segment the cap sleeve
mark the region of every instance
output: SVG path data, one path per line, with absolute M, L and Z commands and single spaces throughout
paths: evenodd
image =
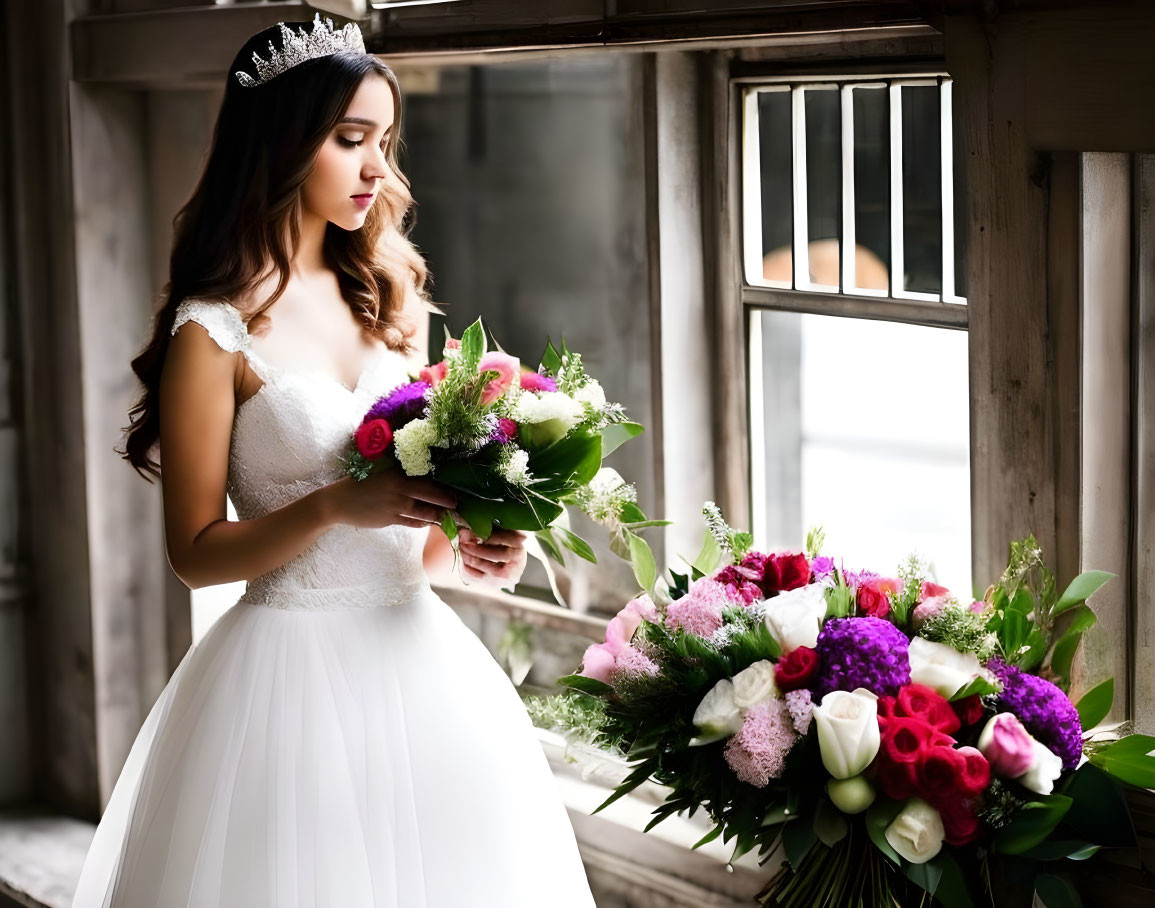
M 175 335 L 180 328 L 188 321 L 194 321 L 204 327 L 212 339 L 225 351 L 236 352 L 246 350 L 249 344 L 249 336 L 245 325 L 236 309 L 227 303 L 200 299 L 186 299 L 178 305 L 171 333 Z

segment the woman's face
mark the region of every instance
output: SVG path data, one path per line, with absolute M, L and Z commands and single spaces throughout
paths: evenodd
M 347 230 L 358 230 L 364 223 L 368 210 L 378 197 L 382 181 L 389 173 L 385 153 L 395 115 L 393 94 L 385 77 L 371 73 L 362 80 L 342 118 L 323 142 L 302 190 L 303 205 L 308 212 Z

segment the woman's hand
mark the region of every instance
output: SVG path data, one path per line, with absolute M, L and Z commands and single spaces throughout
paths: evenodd
M 456 506 L 456 498 L 452 491 L 432 480 L 407 476 L 399 469 L 387 469 L 359 481 L 347 476 L 322 489 L 331 522 L 365 528 L 377 528 L 393 525 L 422 528 L 440 524 L 444 513 Z
M 511 587 L 519 581 L 526 565 L 527 557 L 524 532 L 495 528 L 484 543 L 466 527 L 460 527 L 458 538 L 458 548 L 465 576 L 502 587 Z

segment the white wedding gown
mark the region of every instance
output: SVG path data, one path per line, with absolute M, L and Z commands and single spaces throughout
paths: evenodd
M 145 720 L 121 772 L 84 864 L 72 908 L 506 908 L 590 908 L 594 903 L 561 793 L 519 695 L 488 650 L 429 586 L 421 561 L 426 530 L 397 527 L 361 529 L 343 525 L 330 529 L 298 557 L 249 583 L 243 596 L 185 656 Z M 272 368 L 253 351 L 239 311 L 224 302 L 183 300 L 172 332 L 194 319 L 227 351 L 242 351 L 265 386 L 237 409 L 231 443 L 227 488 L 241 519 L 256 518 L 342 476 L 339 457 L 372 401 L 407 379 L 403 357 L 385 349 L 373 355 L 353 392 L 320 372 Z

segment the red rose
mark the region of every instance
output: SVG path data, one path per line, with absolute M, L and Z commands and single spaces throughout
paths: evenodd
M 869 581 L 858 588 L 857 595 L 857 604 L 862 613 L 869 617 L 884 618 L 890 611 L 890 602 L 889 597 L 881 585 L 876 581 Z
M 388 422 L 384 419 L 373 419 L 364 423 L 356 430 L 355 439 L 356 446 L 361 455 L 369 460 L 375 460 L 380 458 L 392 442 L 393 434 Z
M 953 748 L 946 746 L 929 748 L 918 765 L 917 784 L 918 793 L 929 803 L 940 804 L 957 797 L 961 777 L 964 773 L 966 758 Z
M 945 834 L 945 841 L 952 846 L 962 846 L 977 839 L 981 833 L 981 826 L 972 803 L 965 799 L 955 798 L 940 805 L 935 805 L 943 823 Z
M 896 699 L 896 712 L 901 715 L 921 719 L 949 736 L 960 729 L 960 720 L 951 707 L 949 702 L 936 691 L 928 686 L 917 684 L 909 684 L 899 690 Z
M 804 555 L 799 553 L 793 554 L 783 553 L 768 556 L 766 560 L 762 584 L 764 591 L 771 592 L 784 592 L 805 586 L 809 583 L 811 575 L 810 564 Z
M 815 650 L 805 646 L 799 646 L 787 653 L 775 666 L 775 681 L 780 691 L 785 692 L 800 689 L 807 686 L 817 671 L 819 658 Z
M 897 763 L 911 763 L 920 762 L 928 748 L 938 742 L 938 732 L 933 726 L 920 719 L 904 717 L 896 717 L 886 720 L 885 727 L 881 729 L 880 753 L 889 761 Z
M 895 696 L 885 695 L 879 697 L 877 703 L 877 713 L 880 718 L 891 718 L 898 714 L 896 711 L 897 701 Z
M 976 694 L 956 701 L 952 701 L 951 705 L 963 726 L 970 726 L 975 724 L 983 717 L 984 711 L 980 696 Z

